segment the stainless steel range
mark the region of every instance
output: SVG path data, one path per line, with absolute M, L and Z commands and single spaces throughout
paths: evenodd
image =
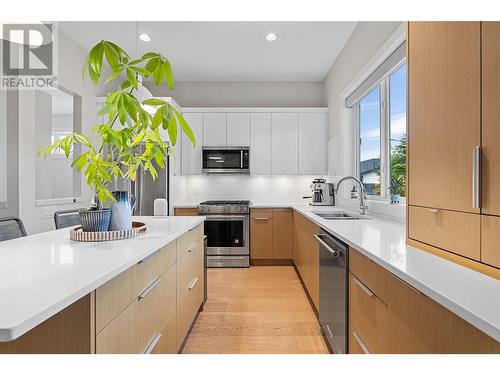
M 249 225 L 250 201 L 242 200 L 234 201 L 229 200 L 225 201 L 206 201 L 201 203 L 198 207 L 198 214 L 206 217 L 204 224 L 205 234 L 208 240 L 207 249 L 207 266 L 212 268 L 217 267 L 249 267 L 250 252 L 249 239 Z

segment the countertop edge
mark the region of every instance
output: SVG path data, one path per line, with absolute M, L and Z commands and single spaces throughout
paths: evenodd
M 7 328 L 0 328 L 0 342 L 8 342 L 13 341 L 39 325 L 64 309 L 106 283 L 118 275 L 126 271 L 140 260 L 155 252 L 160 248 L 170 243 L 197 226 L 205 220 L 205 216 L 198 216 L 192 225 L 187 225 L 185 229 L 176 233 L 170 235 L 153 247 L 132 258 L 119 267 L 111 271 L 101 278 L 96 280 L 85 287 L 70 295 L 57 303 L 53 304 L 20 324 Z

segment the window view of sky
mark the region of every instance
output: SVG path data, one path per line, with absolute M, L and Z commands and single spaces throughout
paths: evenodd
M 406 64 L 403 64 L 400 68 L 393 73 L 389 78 L 390 92 L 390 113 L 391 147 L 391 151 L 395 145 L 397 145 L 406 133 Z
M 380 195 L 380 173 L 381 141 L 381 98 L 380 85 L 378 85 L 361 100 L 359 105 L 360 137 L 360 173 L 362 180 L 366 187 L 367 193 L 371 195 Z M 406 132 L 406 64 L 404 64 L 390 75 L 388 80 L 389 86 L 389 104 L 390 147 L 391 155 L 397 146 L 401 144 L 404 139 Z

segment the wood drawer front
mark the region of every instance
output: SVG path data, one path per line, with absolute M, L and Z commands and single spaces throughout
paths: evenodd
M 198 208 L 193 208 L 195 207 L 191 208 L 174 208 L 174 215 L 177 216 L 198 216 Z
M 180 347 L 186 336 L 192 323 L 195 318 L 203 300 L 203 295 L 204 291 L 203 284 L 203 279 L 200 277 L 198 281 L 194 285 L 185 296 L 184 300 L 177 305 L 177 346 Z
M 253 218 L 258 218 L 263 219 L 267 218 L 268 219 L 272 219 L 273 217 L 273 209 L 261 208 L 252 208 L 250 211 L 250 217 Z
M 364 284 L 352 274 L 349 274 L 349 324 L 351 333 L 356 332 L 354 339 L 360 339 L 368 349 L 370 353 L 384 353 L 384 339 L 383 337 L 386 332 L 387 310 L 387 306 Z
M 482 215 L 482 220 L 481 251 L 481 262 L 491 265 L 495 267 L 500 268 L 500 217 Z
M 175 263 L 176 257 L 176 241 L 173 241 L 156 252 L 142 260 L 128 270 L 117 276 L 96 290 L 96 332 L 99 332 L 133 301 L 137 298 L 139 294 L 149 286 L 153 281 L 157 279 L 169 268 Z
M 349 268 L 350 272 L 365 285 L 382 301 L 387 304 L 387 272 L 385 270 L 370 259 L 352 248 L 349 249 Z
M 175 354 L 178 352 L 177 339 L 177 319 L 176 310 L 175 308 L 169 317 L 160 332 L 161 336 L 157 344 L 154 348 L 151 353 L 154 354 Z
M 410 206 L 409 208 L 408 227 L 408 236 L 412 239 L 479 261 L 480 259 L 480 244 L 481 218 L 479 214 L 475 214 L 467 213 Z
M 144 293 L 141 298 L 137 299 L 122 312 L 107 326 L 96 336 L 96 353 L 127 353 L 131 354 L 136 353 L 143 353 L 155 336 L 161 330 L 168 318 L 176 308 L 176 267 L 173 266 L 160 278 L 152 286 L 148 294 Z
M 194 284 L 203 284 L 203 246 L 200 241 L 196 246 L 177 262 L 177 298 L 178 304 L 182 303 L 190 292 Z
M 198 242 L 203 243 L 204 233 L 204 227 L 202 223 L 196 227 L 191 229 L 177 240 L 177 260 L 183 256 L 191 250 L 196 246 Z

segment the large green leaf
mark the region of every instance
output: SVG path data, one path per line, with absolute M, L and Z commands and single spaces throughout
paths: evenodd
M 194 146 L 196 142 L 194 134 L 192 130 L 185 120 L 182 115 L 179 111 L 172 107 L 173 109 L 178 122 L 179 122 L 184 132 Z
M 146 105 L 157 106 L 166 104 L 166 101 L 160 98 L 151 98 L 143 101 L 142 104 Z
M 174 115 L 171 115 L 169 121 L 168 128 L 167 128 L 171 144 L 173 146 L 176 144 L 177 140 L 177 122 Z

